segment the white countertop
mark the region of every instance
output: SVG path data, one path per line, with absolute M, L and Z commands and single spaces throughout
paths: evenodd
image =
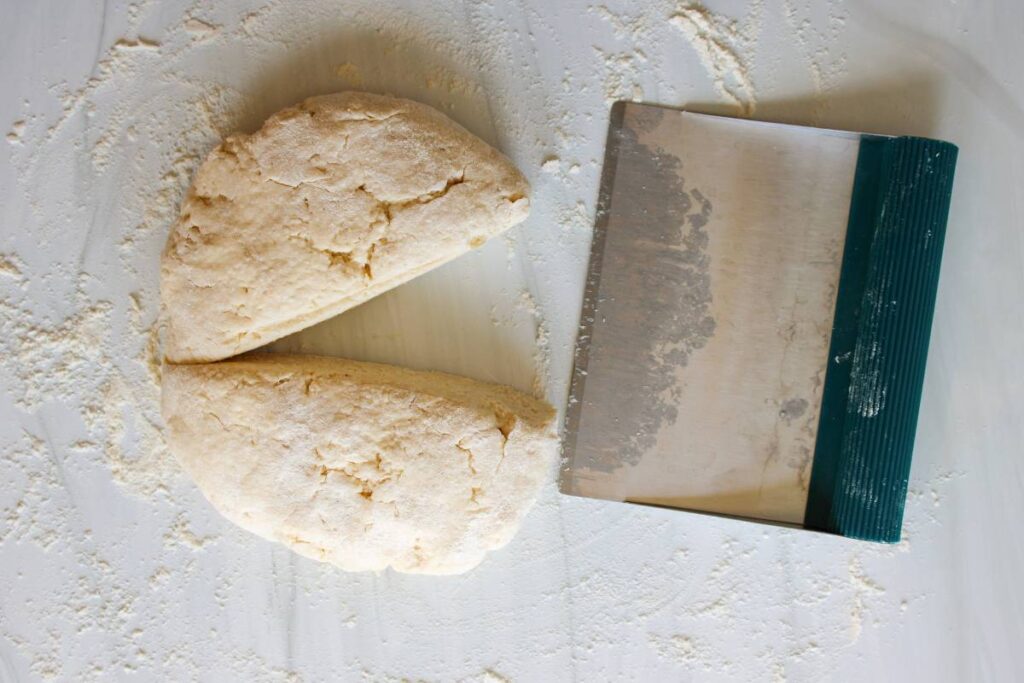
M 1024 575 L 1024 387 L 1024 207 L 1018 191 L 1024 183 L 1024 4 L 944 0 L 714 1 L 702 8 L 676 2 L 302 0 L 83 2 L 2 0 L 0 66 L 0 343 L 0 681 L 71 680 L 319 681 L 1012 680 L 1024 677 L 1024 594 L 1013 577 Z M 389 92 L 432 103 L 508 154 L 531 179 L 535 194 L 530 220 L 483 249 L 280 346 L 451 371 L 530 389 L 537 380 L 556 406 L 565 399 L 610 101 L 627 98 L 827 127 L 946 138 L 960 151 L 902 543 L 884 546 L 728 520 L 559 496 L 552 481 L 514 541 L 467 575 L 447 578 L 343 573 L 248 535 L 217 516 L 163 449 L 147 342 L 157 311 L 158 254 L 198 159 L 225 133 L 254 129 L 269 113 L 309 95 L 349 88 Z

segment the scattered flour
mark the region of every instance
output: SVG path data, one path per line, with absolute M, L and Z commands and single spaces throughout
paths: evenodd
M 605 90 L 605 102 L 609 105 L 617 100 L 643 101 L 644 97 L 644 89 L 642 85 L 642 73 L 649 60 L 644 47 L 652 41 L 652 31 L 646 14 L 642 12 L 635 14 L 617 13 L 605 5 L 592 6 L 589 11 L 596 16 L 612 30 L 616 46 L 626 46 L 624 51 L 607 52 L 597 47 L 593 48 L 605 70 L 604 86 Z
M 113 45 L 114 51 L 128 51 L 141 50 L 158 51 L 160 47 L 160 42 L 153 40 L 140 37 L 135 39 L 130 39 L 122 38 L 117 40 Z
M 466 683 L 512 683 L 512 679 L 502 675 L 491 669 L 485 669 L 478 675 L 469 677 L 465 679 Z
M 690 669 L 697 665 L 707 669 L 712 668 L 701 661 L 702 653 L 694 639 L 690 636 L 677 634 L 669 637 L 660 637 L 652 635 L 649 639 L 651 644 L 662 658 L 672 661 L 682 667 Z
M 578 201 L 575 205 L 563 209 L 559 217 L 559 224 L 564 231 L 586 231 L 591 229 L 593 220 L 590 212 L 582 201 Z
M 193 532 L 189 522 L 184 513 L 178 515 L 173 525 L 164 536 L 164 543 L 165 547 L 172 547 L 176 545 L 185 546 L 192 549 L 198 550 L 217 540 L 218 536 L 200 536 Z
M 742 31 L 734 20 L 712 12 L 699 3 L 680 4 L 669 19 L 670 24 L 679 30 L 697 53 L 700 60 L 721 97 L 738 108 L 741 113 L 748 116 L 753 114 L 757 103 L 748 56 L 751 45 L 754 41 L 753 33 Z M 760 5 L 756 2 L 752 6 L 754 25 L 760 12 Z
M 536 349 L 534 361 L 535 367 L 535 374 L 532 387 L 533 394 L 537 396 L 545 396 L 550 372 L 549 358 L 550 334 L 545 320 L 541 313 L 541 309 L 537 304 L 532 294 L 528 291 L 523 291 L 519 297 L 518 308 L 528 313 L 534 320 Z
M 0 254 L 0 276 L 3 276 L 14 279 L 20 283 L 24 283 L 22 275 L 24 264 L 17 255 L 9 254 Z
M 783 0 L 782 4 L 785 20 L 799 49 L 802 54 L 809 73 L 814 94 L 820 105 L 824 104 L 824 96 L 832 90 L 846 71 L 847 59 L 845 52 L 837 51 L 834 47 L 846 24 L 845 11 L 841 0 L 829 0 L 813 5 L 805 0 L 802 8 L 796 0 Z M 825 11 L 824 22 L 812 21 L 812 10 Z
M 188 17 L 183 24 L 185 30 L 194 40 L 204 40 L 215 37 L 221 31 L 221 27 L 217 25 L 203 20 L 196 17 Z
M 849 559 L 849 579 L 853 592 L 853 600 L 850 612 L 850 620 L 849 631 L 851 644 L 857 642 L 861 635 L 866 614 L 868 609 L 866 599 L 872 595 L 880 595 L 885 593 L 885 589 L 865 574 L 860 559 L 856 556 Z
M 7 141 L 13 144 L 20 144 L 27 126 L 26 120 L 17 120 L 12 125 L 11 129 L 6 136 Z

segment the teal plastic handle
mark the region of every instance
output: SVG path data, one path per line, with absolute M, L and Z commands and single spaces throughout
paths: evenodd
M 859 148 L 818 432 L 804 526 L 867 541 L 898 542 L 900 536 L 955 166 L 958 150 L 952 143 L 922 138 L 864 136 Z

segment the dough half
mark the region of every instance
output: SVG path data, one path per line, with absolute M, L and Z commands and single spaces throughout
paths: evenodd
M 163 254 L 161 264 L 161 294 L 166 325 L 165 355 L 173 363 L 208 362 L 242 353 L 336 315 L 459 256 L 526 218 L 529 210 L 529 183 L 507 158 L 433 108 L 410 101 L 355 91 L 310 98 L 271 117 L 257 133 L 231 135 L 212 151 L 196 173 Z
M 514 535 L 552 467 L 557 446 L 552 407 L 510 388 L 450 375 L 334 358 L 267 354 L 210 364 L 164 366 L 162 408 L 171 449 L 214 508 L 235 524 L 305 555 L 351 571 L 393 569 L 408 573 L 458 574 L 476 566 L 488 551 L 503 547 Z

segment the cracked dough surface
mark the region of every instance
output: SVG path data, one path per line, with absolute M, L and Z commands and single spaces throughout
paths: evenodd
M 286 545 L 301 554 L 351 571 L 393 569 L 411 573 L 446 574 L 465 572 L 477 565 L 488 551 L 503 547 L 514 535 L 552 467 L 557 446 L 552 407 L 512 389 L 445 374 L 332 358 L 267 354 L 210 364 L 164 366 L 163 409 L 170 447 L 212 505 L 228 519 L 251 532 Z
M 212 151 L 197 172 L 161 259 L 161 295 L 167 329 L 165 356 L 174 363 L 213 361 L 247 351 L 336 315 L 460 255 L 526 218 L 529 210 L 529 185 L 507 158 L 433 108 L 411 101 L 353 91 L 311 98 L 271 116 L 257 133 L 231 135 Z

